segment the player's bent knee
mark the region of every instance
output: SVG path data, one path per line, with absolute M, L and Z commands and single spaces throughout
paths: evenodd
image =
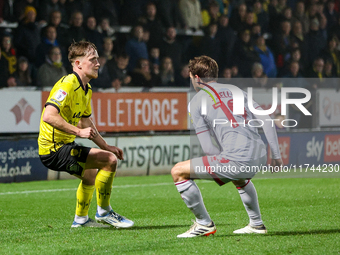
M 183 170 L 180 163 L 177 163 L 171 170 L 171 174 L 173 177 L 177 177 L 182 176 L 183 172 Z
M 108 160 L 110 165 L 116 165 L 117 163 L 117 157 L 112 153 L 110 153 Z
M 244 186 L 247 182 L 247 180 L 243 179 L 241 180 L 236 180 L 232 181 L 235 186 L 237 187 Z
M 190 169 L 188 169 L 187 171 L 186 166 L 183 162 L 178 162 L 171 170 L 171 174 L 173 178 L 174 182 L 176 182 L 181 181 L 185 179 L 189 179 L 190 177 Z
M 109 153 L 106 155 L 105 164 L 104 162 L 104 167 L 102 169 L 107 171 L 114 172 L 116 171 L 117 162 L 117 158 L 113 153 Z

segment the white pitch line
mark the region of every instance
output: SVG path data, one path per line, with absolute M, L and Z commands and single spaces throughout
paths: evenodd
M 41 193 L 53 192 L 68 191 L 74 191 L 78 189 L 76 188 L 68 188 L 63 189 L 56 189 L 38 190 L 19 191 L 13 192 L 6 192 L 0 193 L 0 195 L 5 195 L 22 194 Z M 142 184 L 130 185 L 112 186 L 113 189 L 126 188 L 140 187 L 159 186 L 170 185 L 174 185 L 174 183 L 154 183 L 152 184 Z M 200 183 L 203 183 L 210 182 L 212 181 L 200 181 Z

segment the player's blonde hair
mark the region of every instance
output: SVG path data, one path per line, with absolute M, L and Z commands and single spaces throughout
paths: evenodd
M 97 51 L 97 50 L 96 46 L 92 43 L 88 41 L 81 41 L 77 42 L 74 42 L 69 46 L 68 51 L 69 51 L 68 55 L 68 59 L 72 65 L 73 65 L 75 61 L 77 58 L 86 56 L 90 51 L 91 47 L 92 48 Z
M 193 59 L 189 61 L 189 70 L 194 76 L 196 75 L 200 77 L 203 81 L 207 82 L 218 79 L 218 70 L 219 70 L 217 62 L 213 59 L 207 56 L 203 55 L 203 56 L 196 57 Z

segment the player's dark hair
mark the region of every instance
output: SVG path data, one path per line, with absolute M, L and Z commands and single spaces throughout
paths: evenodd
M 192 74 L 193 76 L 197 75 L 199 77 L 204 81 L 207 82 L 215 80 L 218 78 L 218 72 L 219 70 L 217 62 L 213 59 L 207 56 L 202 56 L 196 57 L 193 59 L 189 61 L 189 70 Z
M 88 41 L 80 41 L 78 42 L 73 42 L 68 49 L 69 53 L 68 54 L 68 58 L 72 66 L 77 57 L 83 57 L 87 55 L 90 49 L 92 48 L 97 51 L 97 50 L 96 46 L 92 43 Z

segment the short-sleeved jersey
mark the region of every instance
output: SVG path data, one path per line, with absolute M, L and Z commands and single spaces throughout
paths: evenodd
M 75 72 L 63 77 L 54 85 L 46 102 L 45 107 L 51 105 L 58 109 L 59 114 L 65 121 L 74 126 L 78 125 L 80 119 L 84 117 L 90 117 L 92 113 L 91 104 L 92 90 L 90 84 L 86 84 L 85 90 L 78 75 Z M 42 120 L 45 109 L 44 107 L 41 117 L 40 124 L 40 130 L 38 139 L 39 151 L 39 155 L 45 155 L 50 154 L 50 152 L 56 151 L 64 144 L 70 143 L 74 141 L 76 136 L 56 129 Z
M 190 114 L 196 133 L 197 134 L 208 131 L 213 135 L 221 150 L 221 155 L 230 160 L 237 161 L 246 161 L 255 160 L 264 156 L 266 152 L 265 150 L 265 146 L 258 132 L 258 128 L 254 127 L 255 123 L 251 125 L 246 124 L 250 120 L 255 119 L 248 107 L 248 98 L 246 92 L 243 92 L 244 98 L 244 115 L 233 115 L 233 96 L 231 91 L 222 84 L 214 83 L 209 83 L 209 87 L 206 87 L 197 93 L 190 102 L 189 108 Z M 202 100 L 206 100 L 206 113 L 202 115 Z M 255 102 L 253 101 L 254 108 L 258 108 L 260 106 Z M 231 125 L 231 121 L 234 123 L 241 123 L 237 125 Z M 223 103 L 222 107 L 219 98 Z

